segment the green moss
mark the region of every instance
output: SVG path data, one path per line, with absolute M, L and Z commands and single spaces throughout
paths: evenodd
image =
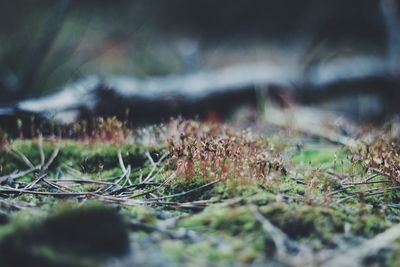
M 254 203 L 259 205 L 266 204 L 260 208 L 262 214 L 291 238 L 296 239 L 308 238 L 319 239 L 324 243 L 330 243 L 332 238 L 336 234 L 344 234 L 344 225 L 349 222 L 355 234 L 367 237 L 371 236 L 387 228 L 389 224 L 384 221 L 381 217 L 370 215 L 366 221 L 345 214 L 338 209 L 297 205 L 287 205 L 276 203 L 274 196 L 268 193 L 257 194 L 246 199 L 247 203 Z M 233 236 L 241 235 L 245 233 L 254 233 L 260 230 L 259 225 L 252 214 L 246 206 L 233 207 L 229 207 L 225 205 L 213 205 L 201 213 L 184 219 L 179 222 L 180 227 L 201 231 L 223 232 Z
M 143 166 L 148 159 L 145 155 L 145 151 L 150 151 L 155 160 L 160 156 L 161 148 L 145 147 L 138 144 L 125 144 L 118 147 L 111 144 L 95 143 L 90 145 L 69 141 L 62 141 L 60 150 L 56 158 L 50 167 L 58 166 L 62 163 L 70 166 L 87 173 L 97 173 L 106 170 L 110 170 L 119 166 L 118 157 L 118 149 L 122 152 L 123 159 L 126 165 L 130 164 L 132 168 Z M 40 164 L 40 151 L 36 141 L 17 141 L 12 144 L 12 147 L 24 155 L 35 165 Z M 3 149 L 0 153 L 0 158 L 1 174 L 7 174 L 17 169 L 26 169 L 25 164 Z M 43 142 L 43 150 L 47 160 L 55 149 L 55 144 L 48 142 Z
M 286 178 L 282 180 L 278 187 L 279 191 L 277 192 L 283 193 L 289 196 L 303 196 L 305 192 L 306 186 L 303 184 L 298 183 L 294 180 L 290 178 Z
M 277 197 L 276 195 L 268 192 L 263 192 L 252 195 L 246 198 L 246 202 L 252 204 L 254 204 L 258 206 L 262 206 L 267 205 L 276 201 Z
M 234 253 L 235 252 L 230 249 L 226 249 L 225 251 L 218 251 L 218 249 L 213 246 L 212 242 L 206 242 L 208 241 L 203 242 L 200 242 L 191 246 L 189 246 L 186 250 L 189 256 L 193 256 L 198 255 L 198 259 L 204 261 L 203 264 L 208 263 L 217 263 L 221 264 L 224 262 L 226 263 L 235 261 L 234 260 Z
M 297 166 L 301 165 L 308 166 L 311 162 L 311 166 L 319 167 L 322 166 L 329 166 L 340 165 L 342 161 L 347 161 L 347 152 L 342 149 L 338 149 L 337 147 L 325 147 L 323 148 L 312 148 L 299 151 L 294 154 L 291 160 L 291 162 Z
M 364 236 L 370 238 L 381 232 L 382 232 L 391 226 L 392 224 L 383 217 L 378 215 L 368 214 L 370 215 L 359 217 L 353 221 L 355 222 L 352 225 L 352 230 L 355 234 Z
M 14 227 L 10 224 L 6 225 L 4 225 L 0 227 L 0 240 L 4 238 L 4 237 L 9 235 L 13 233 L 14 229 Z
M 163 195 L 173 195 L 189 191 L 189 190 L 196 189 L 210 182 L 200 177 L 195 177 L 191 179 L 183 179 L 177 178 L 169 184 L 164 188 Z M 213 191 L 213 186 L 209 186 L 198 190 L 193 191 L 192 193 L 181 196 L 174 197 L 172 201 L 184 202 L 188 202 L 192 201 L 197 200 L 209 199 L 214 196 Z
M 120 147 L 117 147 L 110 144 L 95 144 L 87 146 L 77 146 L 73 143 L 67 143 L 60 151 L 59 162 L 68 163 L 73 166 L 77 166 L 84 172 L 88 172 L 90 173 L 113 169 L 119 166 L 118 157 L 118 150 L 122 151 L 122 155 L 125 165 L 131 165 L 132 168 L 143 166 L 147 159 L 144 153 L 148 150 L 154 154 L 158 152 L 138 145 L 124 145 Z
M 343 233 L 344 229 L 344 224 L 350 220 L 347 217 L 332 209 L 307 206 L 287 205 L 275 203 L 260 207 L 262 214 L 272 222 L 276 226 L 285 232 L 289 237 L 294 239 L 307 238 L 317 238 L 321 239 L 325 242 L 329 241 L 335 233 Z M 199 230 L 210 229 L 213 231 L 222 231 L 232 235 L 239 235 L 245 233 L 255 232 L 259 231 L 259 224 L 254 217 L 250 210 L 245 206 L 233 207 L 231 208 L 224 205 L 214 205 L 201 213 L 182 220 L 179 225 L 186 228 Z M 259 202 L 261 197 L 261 202 L 273 201 L 272 195 L 255 195 L 247 201 L 252 201 Z
M 202 241 L 194 244 L 186 244 L 180 248 L 177 244 L 172 252 L 175 258 L 182 259 L 186 255 L 197 260 L 202 260 L 196 264 L 207 265 L 217 264 L 219 266 L 227 266 L 249 264 L 261 258 L 265 255 L 264 251 L 271 249 L 265 240 L 268 236 L 262 230 L 259 223 L 247 206 L 242 206 L 232 207 L 222 204 L 217 204 L 207 208 L 203 212 L 184 218 L 178 222 L 178 226 L 195 231 L 202 234 Z
M 124 209 L 129 217 L 134 219 L 142 223 L 144 223 L 151 224 L 156 222 L 157 220 L 155 212 L 155 210 L 151 208 L 139 206 L 136 206 L 132 207 L 124 207 Z
M 400 199 L 398 192 L 391 191 L 385 194 L 369 195 L 367 190 L 372 188 L 383 189 L 392 185 L 376 182 L 387 177 L 374 177 L 371 184 L 349 184 L 359 182 L 371 175 L 360 164 L 351 163 L 349 152 L 331 145 L 306 148 L 292 154 L 295 149 L 289 147 L 293 140 L 273 140 L 282 152 L 282 158 L 290 157 L 292 164 L 288 164 L 289 175 L 272 173 L 263 179 L 255 179 L 245 183 L 233 177 L 185 195 L 166 198 L 161 202 L 188 202 L 202 200 L 209 200 L 207 208 L 202 211 L 181 208 L 150 200 L 155 206 L 141 207 L 118 207 L 125 218 L 112 215 L 102 207 L 95 212 L 84 204 L 83 209 L 75 209 L 81 204 L 82 198 L 69 198 L 69 207 L 65 209 L 65 199 L 55 197 L 24 194 L 14 195 L 2 194 L 3 200 L 38 207 L 28 212 L 18 212 L 10 206 L 6 209 L 7 217 L 15 218 L 0 227 L 0 256 L 2 261 L 14 263 L 23 259 L 36 266 L 97 266 L 105 257 L 122 255 L 113 250 L 125 242 L 128 235 L 125 229 L 125 222 L 132 220 L 155 226 L 154 231 L 132 231 L 129 236 L 136 250 L 148 245 L 152 249 L 159 249 L 175 263 L 184 265 L 223 266 L 258 264 L 262 265 L 274 255 L 276 249 L 270 236 L 264 231 L 247 204 L 253 204 L 259 207 L 262 215 L 291 238 L 310 246 L 314 250 L 335 247 L 337 240 L 346 241 L 344 230 L 349 226 L 350 231 L 346 232 L 346 237 L 359 236 L 370 238 L 400 221 L 400 210 L 389 203 L 398 203 Z M 131 165 L 131 182 L 138 182 L 139 177 L 145 178 L 153 169 L 144 153 L 149 150 L 156 161 L 163 148 L 148 148 L 138 144 L 126 144 L 119 147 L 108 144 L 83 144 L 78 142 L 63 140 L 59 154 L 51 166 L 48 174 L 49 178 L 54 178 L 58 167 L 66 175 L 69 166 L 84 173 L 84 177 L 101 180 L 122 175 L 117 155 L 120 148 L 125 165 Z M 187 192 L 207 184 L 211 180 L 196 176 L 190 179 L 177 178 L 165 185 L 154 187 L 147 185 L 132 188 L 134 194 L 156 187 L 155 195 L 163 197 Z M 0 176 L 11 173 L 16 169 L 26 170 L 25 164 L 7 152 L 0 150 Z M 39 146 L 33 141 L 15 141 L 12 146 L 25 155 L 36 165 L 40 162 Z M 167 160 L 160 171 L 151 182 L 162 183 L 174 169 Z M 103 186 L 96 184 L 67 184 L 70 189 L 79 192 L 97 190 Z M 33 179 L 33 173 L 18 179 L 19 184 L 6 181 L 7 185 L 20 188 Z M 56 146 L 45 141 L 43 147 L 47 160 Z M 397 266 L 400 258 L 392 256 L 392 266 Z M 45 185 L 37 190 L 55 190 Z M 142 195 L 138 199 L 154 198 L 152 195 Z M 166 231 L 171 234 L 157 232 L 156 227 Z M 326 195 L 336 189 L 335 195 Z M 65 232 L 74 233 L 70 235 L 58 234 Z M 112 239 L 116 236 L 120 236 L 117 241 Z M 235 201 L 225 201 L 234 197 Z M 76 177 L 81 178 L 77 171 Z
M 39 245 L 31 248 L 32 255 L 34 259 L 33 264 L 40 264 L 43 266 L 63 266 L 68 267 L 66 266 L 91 267 L 96 267 L 100 264 L 95 260 L 88 258 L 80 257 L 76 257 L 72 255 L 66 255 L 55 250 L 51 247 L 44 245 Z
M 391 248 L 392 252 L 389 258 L 388 263 L 388 267 L 395 267 L 400 266 L 400 239 L 396 239 L 391 245 Z
M 230 208 L 225 205 L 213 205 L 201 213 L 184 219 L 179 222 L 179 226 L 191 229 L 195 229 L 199 230 L 210 229 L 214 231 L 220 231 L 225 232 L 231 235 L 238 235 L 244 233 L 248 233 L 260 228 L 254 217 L 246 206 L 234 207 Z
M 161 246 L 165 254 L 168 258 L 174 262 L 181 262 L 184 260 L 184 256 L 183 252 L 185 248 L 187 245 L 182 242 L 178 240 L 166 240 L 161 243 Z
M 121 255 L 127 252 L 129 245 L 128 236 L 125 225 L 122 219 L 114 210 L 97 205 L 88 205 L 81 208 L 60 208 L 55 214 L 44 219 L 29 216 L 19 216 L 13 224 L 4 227 L 0 227 L 0 255 L 2 262 L 6 266 L 97 266 L 96 262 L 107 257 Z
M 228 266 L 237 265 L 241 266 L 253 263 L 256 259 L 261 259 L 263 254 L 262 251 L 264 248 L 262 236 L 251 234 L 238 238 L 216 233 L 214 233 L 213 236 L 206 240 L 190 244 L 179 241 L 166 241 L 162 243 L 162 248 L 165 254 L 169 258 L 175 262 L 179 262 L 186 266 L 186 265 L 207 266 Z
M 262 214 L 267 218 L 276 226 L 286 233 L 289 237 L 294 239 L 305 238 L 319 238 L 326 242 L 329 241 L 334 233 L 343 233 L 346 219 L 342 214 L 331 209 L 318 207 L 304 206 L 292 205 L 294 206 L 289 206 L 281 204 L 273 204 L 267 206 L 261 207 Z

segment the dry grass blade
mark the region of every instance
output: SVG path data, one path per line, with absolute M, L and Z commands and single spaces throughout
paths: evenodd
M 47 179 L 47 181 L 61 183 L 69 183 L 86 184 L 92 184 L 109 185 L 118 185 L 115 183 L 109 182 L 96 180 L 78 179 Z
M 337 201 L 335 202 L 338 204 L 340 204 L 348 200 L 359 197 L 361 194 L 363 197 L 367 197 L 379 195 L 391 192 L 391 191 L 395 191 L 399 189 L 400 189 L 400 186 L 395 186 L 386 188 L 383 190 L 380 188 L 375 188 L 363 191 L 354 192 L 353 195 L 348 196 Z
M 40 167 L 43 169 L 45 162 L 45 156 L 43 146 L 43 135 L 40 133 L 38 137 L 38 145 L 40 157 Z
M 103 189 L 99 190 L 98 193 L 103 192 L 103 193 L 114 194 L 115 192 L 120 190 L 123 189 L 126 184 L 127 178 L 131 171 L 129 165 L 128 169 L 125 169 L 125 171 L 119 178 L 116 182 L 108 186 Z M 124 179 L 125 177 L 125 181 L 122 186 L 118 183 L 121 183 Z M 108 192 L 112 189 L 114 189 L 110 192 Z
M 27 170 L 19 172 L 15 172 L 9 175 L 4 176 L 0 177 L 0 184 L 4 182 L 9 179 L 14 180 L 20 178 L 33 172 L 39 170 L 39 167 L 34 167 Z
M 350 183 L 343 183 L 342 185 L 346 187 L 347 188 L 359 185 L 377 184 L 384 183 L 390 183 L 392 182 L 388 180 L 384 180 L 382 181 L 366 181 Z
M 379 176 L 378 174 L 374 174 L 364 179 L 363 182 L 368 182 Z
M 6 194 L 7 193 L 13 194 L 18 193 L 28 194 L 37 195 L 57 196 L 61 197 L 70 196 L 85 196 L 90 195 L 90 193 L 84 192 L 73 192 L 75 193 L 70 192 L 66 193 L 67 192 L 56 192 L 40 191 L 36 191 L 24 189 L 11 188 L 2 186 L 0 186 L 0 193 Z
M 9 150 L 11 153 L 13 155 L 18 159 L 22 161 L 24 163 L 30 168 L 35 168 L 31 161 L 22 153 L 17 150 L 14 148 L 9 147 Z
M 133 185 L 130 179 L 131 170 L 131 166 L 129 164 L 126 170 L 125 180 L 122 186 L 123 186 L 123 187 L 127 185 L 125 184 Z
M 43 169 L 46 170 L 47 170 L 56 158 L 58 156 L 61 146 L 60 142 L 58 142 L 49 159 L 45 165 L 44 165 Z
M 123 161 L 122 154 L 121 155 L 121 150 L 118 150 L 117 155 L 120 167 L 121 168 L 123 173 L 126 173 L 127 171 L 127 170 Z
M 129 165 L 125 172 L 121 177 L 115 184 L 116 184 L 115 189 L 113 186 L 109 187 L 106 191 L 110 190 L 110 189 L 114 188 L 114 190 L 110 192 L 109 191 L 109 195 L 113 195 L 114 194 L 119 193 L 128 189 L 128 186 L 125 185 L 128 183 L 130 174 L 131 173 L 131 169 L 130 165 Z M 119 183 L 124 179 L 125 177 L 125 179 L 122 185 L 119 185 Z M 132 183 L 129 184 L 132 185 Z
M 127 182 L 130 185 L 132 185 L 132 183 L 130 179 L 131 170 L 131 166 L 129 165 L 126 167 L 123 160 L 122 155 L 120 150 L 119 149 L 117 155 L 119 163 L 121 169 L 124 174 L 125 178 L 125 181 L 123 185 L 121 186 L 125 186 Z M 117 183 L 119 183 L 118 181 Z
M 159 200 L 163 199 L 174 198 L 187 195 L 199 190 L 201 190 L 205 188 L 209 187 L 221 181 L 222 180 L 218 180 L 220 179 L 213 181 L 204 185 L 197 187 L 187 191 L 171 195 L 163 196 L 155 198 L 149 199 L 150 200 Z
M 84 175 L 82 172 L 66 164 L 62 164 L 63 167 L 65 167 L 68 173 L 73 176 L 78 176 L 80 177 Z
M 150 151 L 146 151 L 145 156 L 146 154 L 146 156 L 149 160 L 151 164 L 153 167 L 154 169 L 156 166 L 156 165 L 154 161 L 149 152 Z
M 147 195 L 151 193 L 153 193 L 160 189 L 163 185 L 164 186 L 169 183 L 172 179 L 176 178 L 175 174 L 171 174 L 169 177 L 164 180 L 162 184 L 161 184 L 157 187 L 146 191 L 129 196 L 130 199 L 136 198 L 140 196 Z
M 59 185 L 56 183 L 55 183 L 43 178 L 42 181 L 48 185 L 63 192 L 75 192 L 75 191 L 65 186 Z
M 141 183 L 147 183 L 152 181 L 153 175 L 157 168 L 160 164 L 169 154 L 168 152 L 164 154 L 160 158 L 157 162 L 154 162 L 154 161 L 149 153 L 147 151 L 146 155 L 149 159 L 152 165 L 152 168 L 149 173 L 144 180 L 140 179 L 141 181 Z M 158 169 L 158 171 L 161 171 L 161 169 Z
M 45 177 L 48 175 L 46 174 L 42 174 L 33 181 L 23 188 L 26 189 L 30 189 L 32 188 L 37 184 Z

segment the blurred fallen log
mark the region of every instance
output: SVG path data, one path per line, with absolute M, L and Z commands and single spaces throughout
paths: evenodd
M 400 113 L 400 107 L 398 103 L 400 99 L 400 79 L 389 75 L 370 75 L 351 79 L 345 79 L 318 85 L 318 84 L 310 85 L 300 88 L 292 95 L 296 103 L 300 103 L 304 105 L 315 106 L 322 106 L 329 107 L 336 112 L 356 122 L 363 123 L 382 124 Z
M 172 117 L 181 116 L 203 119 L 209 117 L 222 119 L 232 111 L 243 105 L 257 106 L 257 92 L 261 87 L 287 80 L 295 75 L 281 72 L 278 68 L 266 65 L 247 66 L 235 67 L 213 72 L 203 72 L 182 76 L 171 76 L 141 80 L 129 77 L 120 77 L 116 76 L 102 77 L 93 76 L 85 78 L 65 87 L 54 94 L 35 99 L 29 99 L 15 104 L 0 108 L 0 120 L 2 128 L 6 128 L 14 135 L 18 134 L 16 119 L 22 120 L 22 131 L 29 134 L 32 117 L 35 117 L 36 126 L 46 124 L 45 129 L 52 123 L 64 125 L 83 120 L 92 120 L 97 117 L 117 116 L 121 120 L 128 121 L 131 126 L 137 126 L 164 121 Z
M 171 76 L 141 80 L 135 78 L 115 76 L 103 77 L 91 76 L 66 86 L 54 94 L 35 99 L 29 99 L 15 104 L 0 108 L 0 118 L 1 128 L 5 128 L 10 134 L 17 135 L 19 130 L 27 133 L 33 133 L 32 124 L 47 129 L 59 125 L 64 125 L 83 120 L 88 121 L 98 117 L 116 116 L 120 119 L 129 122 L 129 126 L 138 126 L 165 121 L 172 117 L 182 115 L 182 117 L 204 119 L 211 118 L 224 119 L 235 110 L 244 105 L 256 107 L 264 100 L 262 96 L 269 94 L 271 98 L 285 107 L 292 102 L 303 104 L 323 102 L 329 100 L 363 94 L 381 97 L 386 111 L 390 114 L 400 113 L 400 108 L 396 101 L 400 99 L 399 88 L 399 80 L 382 72 L 381 74 L 339 78 L 335 80 L 321 80 L 317 82 L 304 82 L 295 71 L 284 71 L 276 66 L 266 65 L 251 65 L 235 67 L 211 72 L 202 72 L 181 76 Z

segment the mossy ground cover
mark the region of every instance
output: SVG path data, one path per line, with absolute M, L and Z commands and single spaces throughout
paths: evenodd
M 306 266 L 323 264 L 319 257 L 326 254 L 335 255 L 360 245 L 400 222 L 400 211 L 397 204 L 400 196 L 394 171 L 371 154 L 371 150 L 344 147 L 326 141 L 310 142 L 308 138 L 296 137 L 299 143 L 285 142 L 286 135 L 265 136 L 248 131 L 238 132 L 223 126 L 184 121 L 161 127 L 155 142 L 150 145 L 143 136 L 126 139 L 122 142 L 83 142 L 79 140 L 60 140 L 53 138 L 38 138 L 31 140 L 15 140 L 5 143 L 0 153 L 0 254 L 7 266 L 130 266 L 143 264 L 157 266 L 184 266 L 305 265 L 305 261 L 282 260 L 282 253 L 289 259 L 298 257 L 305 248 L 312 252 L 313 261 L 308 258 Z M 387 244 L 387 251 L 375 255 L 380 265 L 395 266 L 399 261 L 396 255 L 399 245 Z M 374 151 L 382 151 L 383 141 L 373 146 Z M 391 155 L 376 152 L 381 159 Z M 368 263 L 369 257 L 364 257 L 361 262 Z M 283 253 L 279 240 L 284 240 Z

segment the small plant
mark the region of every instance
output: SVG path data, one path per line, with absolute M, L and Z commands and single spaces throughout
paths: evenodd
M 264 138 L 256 137 L 249 133 L 237 133 L 222 125 L 200 123 L 193 121 L 173 121 L 168 128 L 169 133 L 168 144 L 170 155 L 170 160 L 178 177 L 189 179 L 197 176 L 202 177 L 207 180 L 213 180 L 218 179 L 222 180 L 235 179 L 244 183 L 258 181 L 266 181 L 272 178 L 275 173 L 285 173 L 286 171 L 283 165 L 283 160 L 280 156 L 268 143 Z
M 110 142 L 116 144 L 120 144 L 124 142 L 128 136 L 129 131 L 128 130 L 126 125 L 127 124 L 120 121 L 114 116 L 106 119 L 100 118 L 97 125 L 97 128 L 95 132 L 96 137 L 98 137 L 101 141 L 106 142 Z
M 396 186 L 400 184 L 400 140 L 397 138 L 390 137 L 386 135 L 382 135 L 378 137 L 376 137 L 371 143 L 360 145 L 352 158 L 353 162 L 361 163 L 365 170 L 371 170 L 379 174 L 387 177 L 391 181 L 392 185 Z
M 105 143 L 110 143 L 116 145 L 120 145 L 126 142 L 127 139 L 130 135 L 130 131 L 127 126 L 127 122 L 120 122 L 115 116 L 104 119 L 105 118 L 100 118 L 96 119 L 93 123 L 89 123 L 85 121 L 75 123 L 71 126 L 69 135 L 76 137 L 79 140 L 85 143 L 93 143 L 99 141 Z
M 126 142 L 131 135 L 131 131 L 128 129 L 127 122 L 120 121 L 117 117 L 113 116 L 113 117 L 104 118 L 100 117 L 89 121 L 84 120 L 82 121 L 76 122 L 64 128 L 62 132 L 62 136 L 74 139 L 81 142 L 86 143 L 93 143 L 100 142 L 107 143 L 115 145 L 120 145 Z

